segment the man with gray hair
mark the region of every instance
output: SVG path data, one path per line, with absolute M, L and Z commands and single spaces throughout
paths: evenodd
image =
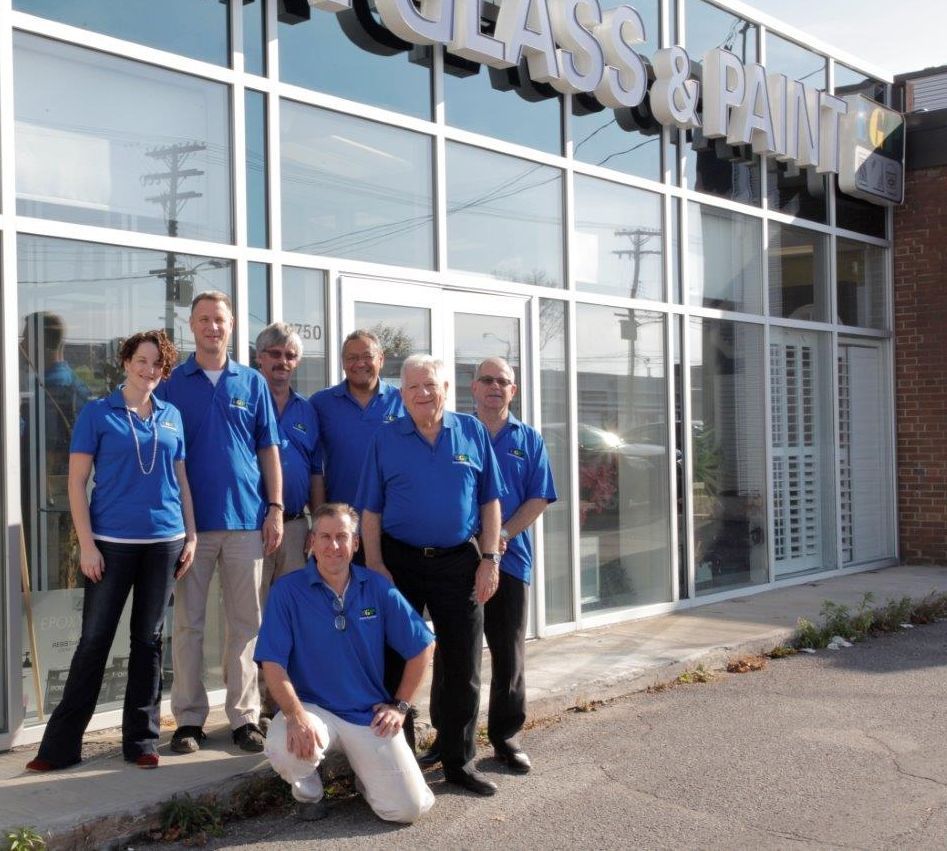
M 355 506 L 361 510 L 366 565 L 392 580 L 419 614 L 427 607 L 432 619 L 443 664 L 443 686 L 437 722 L 445 780 L 478 794 L 493 795 L 497 786 L 474 768 L 476 722 L 478 717 L 483 628 L 483 605 L 495 592 L 498 584 L 500 513 L 500 497 L 506 493 L 486 428 L 472 416 L 445 411 L 448 386 L 442 362 L 427 355 L 412 355 L 403 363 L 401 394 L 408 414 L 374 433 L 361 475 Z M 390 687 L 401 679 L 401 668 L 390 653 L 386 663 L 386 680 Z
M 264 559 L 260 606 L 265 607 L 266 594 L 273 581 L 305 564 L 309 548 L 309 524 L 305 512 L 307 504 L 311 512 L 324 501 L 317 458 L 318 427 L 315 414 L 305 398 L 292 388 L 291 379 L 300 362 L 303 350 L 301 338 L 291 326 L 281 321 L 265 326 L 256 339 L 256 355 L 258 366 L 268 385 L 276 411 L 280 443 L 280 458 L 283 481 L 283 539 L 279 548 Z

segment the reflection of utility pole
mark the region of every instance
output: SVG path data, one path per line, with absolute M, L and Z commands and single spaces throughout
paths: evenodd
M 202 193 L 193 191 L 182 191 L 180 185 L 187 178 L 204 176 L 204 170 L 183 167 L 187 160 L 193 154 L 206 150 L 206 143 L 192 142 L 175 144 L 155 148 L 147 152 L 146 156 L 164 163 L 166 170 L 143 175 L 141 179 L 143 186 L 167 182 L 167 191 L 145 199 L 149 201 L 161 204 L 167 224 L 168 236 L 178 236 L 178 220 L 183 207 L 189 200 L 202 197 Z M 175 333 L 174 322 L 175 306 L 189 304 L 193 294 L 192 278 L 185 269 L 177 265 L 176 251 L 167 251 L 165 266 L 160 269 L 150 270 L 149 274 L 164 278 L 166 286 L 165 303 L 165 331 L 173 342 Z
M 645 247 L 650 240 L 655 237 L 661 238 L 662 230 L 654 228 L 637 227 L 635 228 L 624 228 L 618 229 L 613 233 L 618 237 L 626 237 L 630 239 L 632 248 L 614 250 L 612 253 L 619 257 L 630 256 L 633 261 L 633 280 L 630 297 L 637 298 L 640 282 L 641 258 L 647 255 L 662 255 L 661 249 L 647 250 Z

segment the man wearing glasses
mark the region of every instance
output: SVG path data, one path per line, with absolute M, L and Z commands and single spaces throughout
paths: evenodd
M 276 412 L 280 443 L 279 451 L 283 483 L 283 538 L 280 547 L 264 559 L 261 589 L 261 606 L 265 606 L 267 592 L 272 582 L 289 572 L 304 566 L 309 548 L 309 522 L 305 514 L 307 504 L 311 512 L 325 500 L 317 455 L 318 427 L 314 411 L 305 398 L 290 386 L 292 376 L 301 361 L 302 342 L 297 332 L 287 323 L 275 322 L 264 328 L 256 339 L 256 357 L 259 368 L 270 390 Z
M 318 766 L 329 746 L 341 747 L 358 779 L 359 788 L 376 815 L 387 821 L 412 823 L 429 810 L 435 802 L 401 730 L 407 710 L 434 651 L 433 634 L 403 596 L 378 573 L 350 562 L 358 543 L 358 515 L 349 505 L 326 503 L 313 512 L 313 552 L 304 568 L 279 579 L 271 590 L 254 656 L 262 666 L 267 688 L 281 709 L 271 724 L 266 741 L 266 753 L 275 771 L 291 785 L 298 818 L 312 821 L 327 816 Z M 392 695 L 383 685 L 384 656 L 386 643 L 405 661 L 400 681 Z
M 361 509 L 366 565 L 392 580 L 419 613 L 427 607 L 433 622 L 443 665 L 443 688 L 436 721 L 446 781 L 482 795 L 494 795 L 497 786 L 473 767 L 479 699 L 483 627 L 483 604 L 497 591 L 499 562 L 500 498 L 505 491 L 487 430 L 473 416 L 445 411 L 448 385 L 441 362 L 427 355 L 413 355 L 404 360 L 401 392 L 408 415 L 375 432 L 363 468 L 355 507 Z M 397 677 L 397 661 L 389 657 L 388 674 Z
M 360 475 L 370 441 L 379 425 L 393 421 L 404 414 L 403 404 L 397 388 L 380 378 L 385 358 L 379 338 L 369 330 L 359 329 L 346 336 L 342 348 L 342 363 L 345 379 L 336 385 L 317 392 L 309 400 L 316 413 L 319 432 L 319 452 L 325 499 L 354 505 Z M 360 548 L 353 559 L 358 563 L 364 562 Z

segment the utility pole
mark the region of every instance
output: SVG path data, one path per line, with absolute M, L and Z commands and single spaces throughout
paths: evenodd
M 163 163 L 166 170 L 143 175 L 141 181 L 144 186 L 167 183 L 167 191 L 145 199 L 151 202 L 161 204 L 167 224 L 167 234 L 173 238 L 178 235 L 178 219 L 187 201 L 201 197 L 203 193 L 192 191 L 182 191 L 181 184 L 189 178 L 204 176 L 205 171 L 194 168 L 185 168 L 186 161 L 194 154 L 206 150 L 206 143 L 193 142 L 175 144 L 154 148 L 145 155 Z M 164 268 L 149 270 L 149 274 L 165 279 L 165 331 L 173 343 L 175 333 L 174 320 L 175 306 L 189 304 L 193 294 L 193 284 L 187 269 L 177 265 L 176 251 L 168 251 Z
M 614 250 L 612 253 L 619 257 L 630 256 L 633 261 L 633 280 L 630 297 L 637 298 L 640 282 L 640 273 L 641 259 L 647 255 L 659 255 L 663 253 L 661 248 L 649 250 L 645 247 L 651 239 L 656 237 L 660 239 L 662 235 L 662 230 L 655 228 L 638 227 L 634 228 L 621 228 L 614 231 L 616 237 L 626 237 L 631 240 L 632 248 Z

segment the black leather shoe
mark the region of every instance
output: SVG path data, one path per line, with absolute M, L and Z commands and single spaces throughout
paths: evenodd
M 514 773 L 521 774 L 526 774 L 530 772 L 531 768 L 531 762 L 527 754 L 520 748 L 516 745 L 508 743 L 494 746 L 495 758 L 499 761 L 505 763 Z
M 436 739 L 429 749 L 417 756 L 417 764 L 423 769 L 433 767 L 441 762 L 442 756 L 439 743 Z
M 488 796 L 494 795 L 497 790 L 496 784 L 489 780 L 481 773 L 472 768 L 463 767 L 461 768 L 444 768 L 444 775 L 447 782 L 460 786 L 479 795 Z

